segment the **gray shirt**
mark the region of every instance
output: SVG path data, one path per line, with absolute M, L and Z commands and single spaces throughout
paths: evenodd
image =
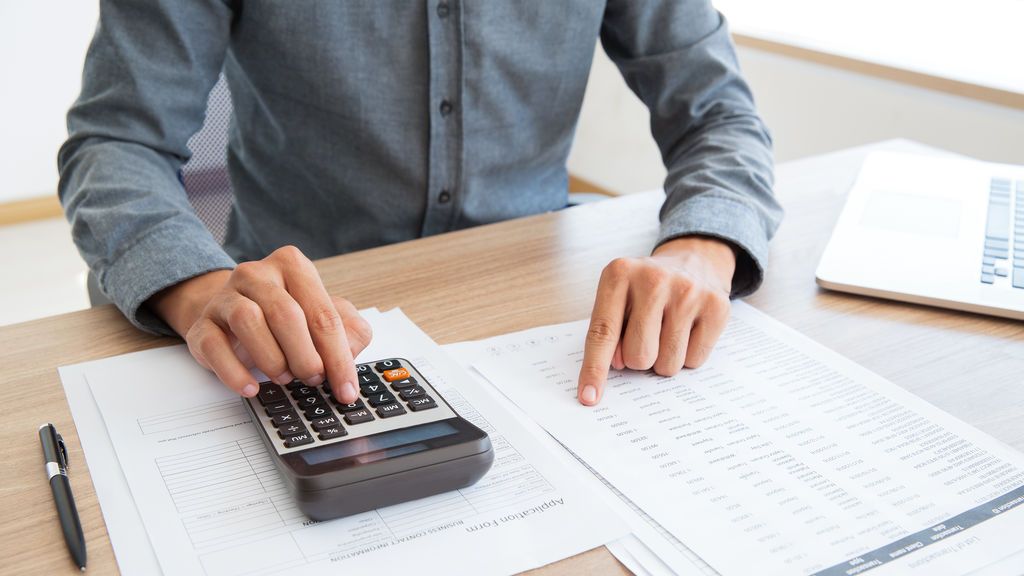
M 59 153 L 59 192 L 75 241 L 102 288 L 135 325 L 155 332 L 171 332 L 143 304 L 159 290 L 200 274 L 264 256 L 288 243 L 317 258 L 561 208 L 567 201 L 566 162 L 598 36 L 630 87 L 651 110 L 651 127 L 668 169 L 659 243 L 682 235 L 701 234 L 730 240 L 739 256 L 733 295 L 749 294 L 761 281 L 769 241 L 782 215 L 772 195 L 771 143 L 740 73 L 724 20 L 706 0 L 352 0 L 102 0 L 99 23 L 86 60 L 81 95 L 68 114 L 69 137 Z M 207 95 L 222 71 L 230 87 L 236 115 L 229 130 L 228 163 L 236 198 L 224 247 L 217 243 L 192 210 L 177 174 L 190 155 L 186 142 L 202 125 Z

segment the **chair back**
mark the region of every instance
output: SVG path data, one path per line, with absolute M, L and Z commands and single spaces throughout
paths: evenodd
M 228 133 L 233 113 L 231 94 L 222 74 L 208 97 L 205 120 L 201 129 L 189 139 L 188 146 L 192 154 L 188 162 L 183 166 L 179 175 L 191 204 L 198 216 L 219 243 L 224 243 L 228 219 L 233 203 L 233 191 L 227 167 Z

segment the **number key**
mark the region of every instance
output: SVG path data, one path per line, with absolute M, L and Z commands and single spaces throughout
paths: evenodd
M 387 390 L 384 384 L 380 383 L 375 383 L 361 386 L 360 390 L 364 397 L 369 397 L 375 394 L 386 393 Z
M 307 396 L 296 400 L 297 404 L 304 409 L 308 407 L 320 405 L 325 404 L 324 399 L 318 394 L 314 396 Z
M 391 394 L 385 391 L 384 393 L 372 395 L 368 399 L 370 406 L 375 407 L 385 404 L 395 403 L 395 397 Z
M 379 384 L 381 381 L 375 374 L 371 373 L 367 373 L 363 374 L 358 374 L 358 381 L 360 385 Z
M 317 390 L 314 388 L 306 386 L 300 386 L 292 389 L 292 395 L 295 399 L 299 400 L 306 397 L 317 395 Z
M 345 413 L 357 410 L 365 409 L 365 406 L 361 399 L 357 399 L 357 401 L 353 403 L 349 404 L 344 404 L 338 403 L 338 409 Z
M 401 365 L 399 361 L 395 359 L 390 359 L 375 363 L 375 367 L 378 372 L 382 372 L 393 369 L 401 367 Z
M 312 406 L 303 408 L 305 416 L 309 420 L 311 420 L 332 415 L 330 408 L 324 404 Z

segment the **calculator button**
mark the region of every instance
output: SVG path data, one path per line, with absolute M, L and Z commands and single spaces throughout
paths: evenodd
M 264 405 L 275 403 L 286 399 L 283 389 L 277 385 L 269 382 L 260 384 L 260 390 L 258 394 L 259 401 Z
M 409 400 L 421 397 L 425 395 L 425 391 L 421 387 L 415 386 L 400 390 L 399 395 L 404 400 Z
M 378 372 L 382 372 L 393 369 L 400 368 L 401 366 L 400 362 L 395 359 L 389 359 L 376 363 L 375 367 Z
M 408 402 L 409 406 L 414 412 L 433 408 L 437 406 L 436 402 L 430 396 L 423 396 L 418 398 L 413 399 Z
M 296 399 L 296 403 L 299 407 L 304 409 L 308 407 L 326 404 L 324 398 L 318 394 L 314 396 L 307 396 L 300 399 Z
M 417 383 L 416 379 L 412 377 L 408 377 L 403 379 L 390 382 L 391 387 L 397 390 L 405 388 L 416 385 Z
M 361 399 L 357 399 L 356 403 L 347 404 L 343 404 L 336 401 L 339 410 L 346 413 L 357 410 L 364 409 L 365 405 Z
M 298 414 L 293 410 L 288 410 L 290 411 L 273 414 L 272 421 L 275 427 L 280 427 L 284 425 L 291 424 L 299 422 Z
M 329 407 L 325 404 L 321 404 L 304 408 L 305 417 L 310 420 L 332 415 L 333 414 Z
M 404 379 L 410 376 L 409 372 L 404 368 L 398 368 L 383 372 L 383 377 L 389 382 Z
M 284 439 L 285 447 L 290 448 L 296 446 L 307 444 L 314 442 L 314 440 L 311 435 L 307 432 L 289 437 Z
M 381 418 L 386 418 L 407 413 L 400 404 L 394 403 L 392 404 L 387 404 L 376 407 L 376 411 Z
M 373 374 L 372 367 L 368 364 L 360 364 L 356 366 L 357 375 L 369 374 Z
M 285 386 L 290 390 L 293 390 L 300 387 L 305 387 L 306 385 L 305 383 L 297 379 L 294 380 Z
M 321 440 L 328 440 L 344 436 L 348 433 L 340 426 L 331 426 L 333 427 L 328 427 L 318 430 L 318 435 Z
M 373 407 L 377 407 L 386 404 L 394 403 L 396 400 L 394 396 L 387 392 L 379 394 L 375 394 L 368 397 L 369 404 Z
M 374 417 L 369 411 L 364 408 L 364 409 L 354 411 L 344 414 L 344 419 L 348 424 L 353 425 L 373 421 Z
M 330 415 L 314 419 L 311 422 L 311 426 L 318 431 L 324 428 L 340 426 L 340 420 L 332 414 Z
M 375 374 L 371 373 L 364 373 L 358 375 L 358 383 L 361 385 L 378 384 L 382 381 L 378 378 Z
M 280 427 L 278 431 L 279 436 L 283 439 L 300 434 L 306 433 L 307 429 L 300 423 L 295 424 L 290 424 Z
M 288 411 L 292 409 L 292 405 L 289 401 L 285 400 L 280 402 L 275 402 L 275 403 L 266 405 L 265 408 L 268 416 L 272 416 L 279 413 Z
M 360 387 L 361 392 L 364 397 L 369 397 L 376 394 L 387 393 L 388 391 L 384 384 L 380 383 L 364 385 Z
M 340 438 L 348 434 L 342 426 L 331 426 L 320 430 L 316 430 L 320 433 L 316 435 L 322 440 L 332 440 L 336 438 Z
M 298 387 L 292 388 L 292 395 L 296 400 L 307 397 L 319 394 L 316 389 L 312 387 L 304 386 L 300 386 Z

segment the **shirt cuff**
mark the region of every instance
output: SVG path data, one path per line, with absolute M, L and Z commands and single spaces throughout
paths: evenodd
M 736 253 L 736 265 L 731 290 L 731 298 L 739 298 L 753 293 L 762 283 L 768 255 L 768 233 L 757 211 L 733 198 L 703 194 L 685 200 L 673 206 L 671 210 L 662 214 L 661 228 L 656 246 L 683 236 L 698 235 L 712 237 L 728 242 Z
M 234 268 L 236 264 L 207 232 L 198 234 L 192 229 L 172 219 L 163 222 L 140 239 L 104 270 L 98 278 L 101 289 L 116 305 L 133 325 L 147 332 L 162 335 L 178 335 L 166 323 L 144 305 L 147 300 L 161 290 L 202 274 L 217 270 Z

